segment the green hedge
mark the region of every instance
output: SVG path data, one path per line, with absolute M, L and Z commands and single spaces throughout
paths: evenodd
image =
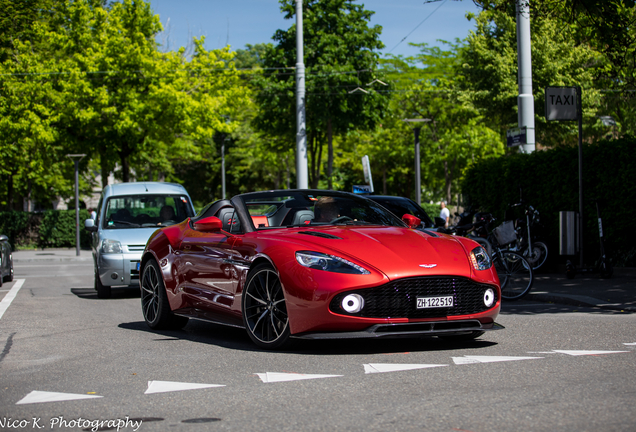
M 551 263 L 562 262 L 566 259 L 559 256 L 559 211 L 579 211 L 578 147 L 568 147 L 536 152 L 528 155 L 520 154 L 485 160 L 469 169 L 462 185 L 462 193 L 471 207 L 490 212 L 501 222 L 505 219 L 508 204 L 519 202 L 521 187 L 524 201 L 534 206 L 541 213 L 541 221 L 545 229 L 544 237 L 550 247 Z M 616 266 L 636 266 L 636 236 L 634 232 L 636 192 L 636 138 L 627 137 L 618 140 L 604 141 L 583 146 L 584 245 L 584 251 L 587 264 L 593 264 L 599 257 L 599 235 L 595 201 L 599 202 L 605 237 Z
M 72 247 L 76 246 L 75 215 L 75 210 L 67 210 L 61 211 L 50 210 L 40 213 L 33 213 L 13 211 L 9 212 L 0 212 L 0 233 L 7 235 L 14 250 L 27 247 L 51 248 Z M 83 228 L 83 221 L 89 217 L 88 211 L 80 209 L 80 247 L 85 248 L 90 248 L 90 233 Z
M 439 216 L 441 210 L 439 204 L 421 203 L 421 206 L 429 216 L 432 220 L 433 219 L 438 216 Z

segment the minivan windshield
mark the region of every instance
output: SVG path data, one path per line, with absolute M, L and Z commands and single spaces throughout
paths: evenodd
M 145 194 L 141 195 L 133 195 L 113 196 L 108 199 L 103 217 L 103 229 L 120 229 L 146 227 L 159 227 L 172 225 L 181 222 L 187 218 L 193 216 L 188 196 L 182 195 L 156 195 Z

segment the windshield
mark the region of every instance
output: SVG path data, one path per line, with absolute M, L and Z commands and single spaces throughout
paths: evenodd
M 405 214 L 410 214 L 419 218 L 425 228 L 430 228 L 434 226 L 433 222 L 426 212 L 416 203 L 410 199 L 395 197 L 397 198 L 390 198 L 372 197 L 372 199 L 377 202 L 397 216 L 401 217 Z
M 256 229 L 269 229 L 275 227 L 315 226 L 336 225 L 366 225 L 397 226 L 404 227 L 405 225 L 400 219 L 371 200 L 350 194 L 327 191 L 313 190 L 315 191 L 275 191 L 242 195 L 241 197 Z
M 172 225 L 180 222 L 193 215 L 188 197 L 184 195 L 154 195 L 144 194 L 139 195 L 115 196 L 108 199 L 104 215 L 103 228 L 108 229 L 118 229 L 148 227 L 158 227 Z

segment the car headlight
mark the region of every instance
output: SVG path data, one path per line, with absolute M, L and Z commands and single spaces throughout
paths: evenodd
M 470 258 L 473 266 L 475 270 L 486 270 L 490 268 L 492 264 L 491 258 L 485 250 L 481 247 L 477 247 L 470 252 Z
M 327 271 L 339 273 L 356 274 L 370 274 L 370 272 L 364 268 L 341 257 L 310 251 L 299 251 L 295 253 L 298 264 L 309 268 Z
M 102 242 L 101 252 L 105 254 L 116 253 L 121 253 L 122 251 L 121 243 L 119 241 L 107 239 L 104 239 Z

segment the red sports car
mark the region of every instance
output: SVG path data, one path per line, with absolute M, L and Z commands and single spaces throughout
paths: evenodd
M 312 339 L 435 336 L 470 340 L 489 330 L 504 328 L 494 322 L 499 313 L 501 295 L 498 277 L 486 252 L 472 240 L 415 229 L 421 221 L 408 213 L 401 220 L 376 202 L 350 193 L 321 190 L 283 190 L 243 194 L 209 204 L 198 215 L 179 224 L 157 230 L 149 240 L 140 263 L 141 302 L 144 318 L 151 328 L 182 328 L 191 317 L 245 328 L 250 338 L 261 348 L 278 349 L 294 338 Z

